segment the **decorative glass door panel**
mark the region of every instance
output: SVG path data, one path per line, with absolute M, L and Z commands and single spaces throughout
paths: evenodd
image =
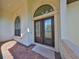
M 48 45 L 51 45 L 52 43 L 51 39 L 52 41 L 52 32 L 51 23 L 51 19 L 47 19 L 45 20 L 44 21 L 44 35 L 45 33 L 44 38 L 44 43 Z
M 43 41 L 41 33 L 41 21 L 36 21 L 35 24 L 35 36 L 36 40 L 35 41 L 39 43 L 42 43 Z
M 50 38 L 51 40 L 52 36 L 52 32 L 51 23 L 51 19 L 48 19 L 44 21 L 44 25 L 45 29 L 44 27 L 45 33 L 45 38 Z

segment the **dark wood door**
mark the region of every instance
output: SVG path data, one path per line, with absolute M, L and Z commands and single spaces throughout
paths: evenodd
M 55 41 L 54 34 L 55 36 L 54 31 L 54 17 L 50 17 L 42 19 L 35 21 L 34 25 L 35 23 L 35 30 L 34 28 L 35 32 L 35 42 L 43 44 L 50 46 L 54 46 L 53 47 L 55 46 Z

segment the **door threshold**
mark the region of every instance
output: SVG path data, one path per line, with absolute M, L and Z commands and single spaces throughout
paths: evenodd
M 38 43 L 33 43 L 36 45 L 41 46 L 54 51 L 57 52 L 57 50 L 53 47 L 45 45 Z

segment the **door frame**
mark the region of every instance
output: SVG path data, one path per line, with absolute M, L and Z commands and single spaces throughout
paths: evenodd
M 34 39 L 36 43 L 38 43 L 43 45 L 49 46 L 49 45 L 47 45 L 44 43 L 44 40 L 45 40 L 45 30 L 44 30 L 44 21 L 48 19 L 51 19 L 52 21 L 51 21 L 51 30 L 52 30 L 51 36 L 52 35 L 52 46 L 51 47 L 55 48 L 55 32 L 53 33 L 53 30 L 52 30 L 53 28 L 52 26 L 54 26 L 55 27 L 55 24 L 54 25 L 52 24 L 54 19 L 54 16 L 46 17 L 46 18 L 41 18 L 42 19 L 36 20 L 34 21 L 34 37 L 35 39 Z M 44 32 L 40 32 L 40 34 L 43 40 L 42 40 L 42 42 L 36 42 L 37 40 L 36 40 L 36 22 L 40 21 L 41 24 L 43 25 L 41 25 L 40 30 Z M 55 31 L 55 28 L 54 28 Z M 53 35 L 54 34 L 54 35 Z M 54 36 L 54 37 L 53 37 Z
M 51 12 L 47 14 L 42 15 L 35 17 L 33 17 L 33 29 L 34 27 L 34 20 L 38 20 L 44 18 L 54 16 L 54 20 L 55 24 L 54 29 L 55 27 L 55 48 L 54 48 L 47 46 L 34 42 L 34 44 L 45 47 L 46 48 L 50 49 L 54 51 L 59 52 L 61 50 L 59 49 L 60 45 L 61 36 L 60 33 L 61 35 L 60 28 L 60 21 L 59 12 L 58 11 L 55 11 Z M 33 32 L 34 32 L 34 31 L 33 30 Z M 35 39 L 35 38 L 34 37 L 34 39 Z

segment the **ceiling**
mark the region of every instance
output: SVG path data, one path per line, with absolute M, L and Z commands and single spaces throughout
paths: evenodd
M 0 0 L 0 12 L 10 12 L 11 13 L 13 12 L 19 8 L 24 6 L 24 4 L 27 0 Z M 70 3 L 78 0 L 67 0 L 68 5 Z M 30 0 L 29 1 L 30 1 Z M 31 0 L 32 1 L 32 0 Z
M 21 7 L 24 3 L 25 0 L 0 0 L 0 11 L 7 12 L 12 12 L 16 10 Z

